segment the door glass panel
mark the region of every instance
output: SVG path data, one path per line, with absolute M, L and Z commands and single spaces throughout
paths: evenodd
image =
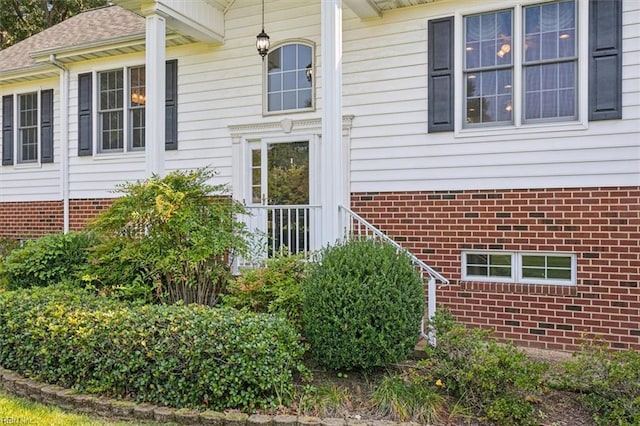
M 296 142 L 294 143 L 286 143 L 272 144 L 268 146 L 267 161 L 268 205 L 292 205 L 309 204 L 309 142 Z

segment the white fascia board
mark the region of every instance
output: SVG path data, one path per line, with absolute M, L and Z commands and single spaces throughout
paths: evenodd
M 209 44 L 220 44 L 224 43 L 225 26 L 224 14 L 223 12 L 205 2 L 190 2 L 182 0 L 157 0 L 153 3 L 142 5 L 141 12 L 145 16 L 150 14 L 157 13 L 165 18 L 169 27 L 174 29 L 181 34 L 187 35 L 199 41 Z
M 375 4 L 372 0 L 344 0 L 344 3 L 362 20 L 367 20 L 374 19 L 382 17 L 382 12 Z
M 24 81 L 53 77 L 58 75 L 58 69 L 50 64 L 39 63 L 30 66 L 17 69 L 2 71 L 0 73 L 0 85 L 9 84 Z
M 67 47 L 48 49 L 33 52 L 29 55 L 37 62 L 48 62 L 51 54 L 55 55 L 57 59 L 71 58 L 80 55 L 127 47 L 140 46 L 144 47 L 145 41 L 145 33 L 136 34 L 105 40 L 101 40 Z

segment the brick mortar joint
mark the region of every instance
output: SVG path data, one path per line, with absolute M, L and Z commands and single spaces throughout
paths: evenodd
M 98 395 L 75 393 L 71 390 L 59 386 L 35 381 L 24 377 L 13 371 L 0 366 L 0 389 L 15 396 L 26 398 L 36 402 L 57 406 L 66 411 L 127 421 L 148 420 L 185 425 L 199 425 L 204 424 L 246 426 L 266 424 L 271 425 L 303 426 L 316 425 L 346 426 L 353 424 L 366 426 L 418 425 L 416 423 L 407 422 L 401 423 L 385 420 L 341 418 L 330 418 L 322 419 L 318 417 L 290 415 L 269 415 L 228 412 L 203 411 L 188 409 L 180 409 L 146 403 L 138 404 L 128 401 L 103 397 Z

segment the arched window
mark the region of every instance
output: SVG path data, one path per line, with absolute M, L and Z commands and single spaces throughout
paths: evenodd
M 278 47 L 269 52 L 267 59 L 266 98 L 266 112 L 270 113 L 297 110 L 312 110 L 314 106 L 313 81 L 313 48 L 310 44 L 296 43 L 290 43 Z

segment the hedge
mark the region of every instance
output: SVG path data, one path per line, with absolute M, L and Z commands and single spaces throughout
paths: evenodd
M 298 334 L 284 319 L 264 314 L 243 313 L 232 309 L 215 309 L 203 306 L 161 305 L 129 306 L 80 291 L 48 287 L 0 294 L 0 365 L 36 379 L 81 391 L 176 407 L 216 409 L 240 408 L 246 410 L 275 407 L 287 403 L 293 389 L 293 379 L 296 371 L 303 371 L 302 356 L 304 351 Z

